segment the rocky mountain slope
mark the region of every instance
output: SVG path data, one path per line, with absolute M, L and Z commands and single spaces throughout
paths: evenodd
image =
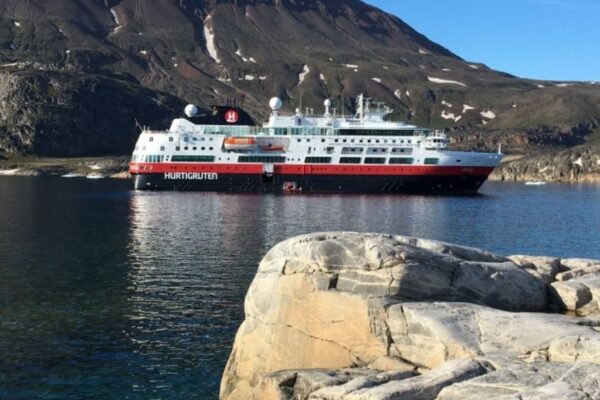
M 266 100 L 275 95 L 282 98 L 288 111 L 300 106 L 321 110 L 322 98 L 331 97 L 338 112 L 353 112 L 352 97 L 361 91 L 394 107 L 397 117 L 419 124 L 450 129 L 457 147 L 490 149 L 503 142 L 507 151 L 522 152 L 585 145 L 588 139 L 600 127 L 600 85 L 592 83 L 546 82 L 520 79 L 476 63 L 466 61 L 420 34 L 399 19 L 357 0 L 0 0 L 0 76 L 11 76 L 18 72 L 45 76 L 50 73 L 101 76 L 120 88 L 136 86 L 171 95 L 202 106 L 223 103 L 229 98 L 242 99 L 246 108 L 258 121 L 266 115 Z M 36 123 L 17 123 L 13 116 L 1 113 L 0 122 L 11 151 L 37 151 L 22 138 L 27 130 L 35 130 Z M 129 137 L 121 144 L 130 143 L 135 131 L 129 123 L 126 133 L 121 120 L 113 122 L 112 128 Z M 105 125 L 90 132 L 74 131 L 67 125 L 63 135 L 98 135 Z M 11 100 L 13 109 L 24 108 L 25 101 Z M 130 144 L 110 151 L 129 153 Z M 164 112 L 174 117 L 178 112 L 166 106 Z M 143 104 L 143 94 L 130 103 Z M 139 122 L 149 125 L 157 120 L 150 118 Z M 70 97 L 72 89 L 59 87 Z M 99 146 L 97 152 L 107 151 Z

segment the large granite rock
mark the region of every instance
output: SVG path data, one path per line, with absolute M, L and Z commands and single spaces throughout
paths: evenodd
M 390 235 L 347 233 L 324 233 L 296 237 L 276 245 L 263 259 L 247 295 L 245 305 L 246 318 L 239 330 L 221 385 L 221 399 L 457 399 L 482 385 L 489 398 L 585 398 L 600 387 L 600 319 L 588 305 L 586 319 L 546 312 L 570 301 L 556 288 L 559 276 L 590 282 L 597 263 L 592 260 L 562 260 L 545 257 L 516 256 L 502 257 L 481 250 L 428 240 Z M 567 373 L 585 369 L 586 383 L 566 379 Z M 580 307 L 589 304 L 598 293 L 588 284 L 591 299 Z

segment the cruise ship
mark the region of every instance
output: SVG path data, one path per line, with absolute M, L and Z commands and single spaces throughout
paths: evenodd
M 174 119 L 168 131 L 143 130 L 137 141 L 130 165 L 130 170 L 136 190 L 154 190 L 291 193 L 357 193 L 380 194 L 423 193 L 445 194 L 452 193 L 475 194 L 502 158 L 502 153 L 461 152 L 448 150 L 448 139 L 444 133 L 400 122 L 394 122 L 384 119 L 393 111 L 381 103 L 375 103 L 361 95 L 357 98 L 356 115 L 338 115 L 330 100 L 325 100 L 323 113 L 319 115 L 298 109 L 289 115 L 281 114 L 282 102 L 278 97 L 270 100 L 270 118 L 261 126 L 254 126 L 251 118 L 238 107 L 213 107 L 213 119 L 200 121 L 198 108 L 192 104 L 185 107 L 185 117 Z

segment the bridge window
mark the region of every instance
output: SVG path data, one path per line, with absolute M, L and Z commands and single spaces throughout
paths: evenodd
M 425 158 L 424 163 L 426 165 L 437 165 L 439 162 L 439 158 Z

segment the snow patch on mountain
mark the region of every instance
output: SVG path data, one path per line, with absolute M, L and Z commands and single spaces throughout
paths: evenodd
M 401 92 L 398 88 L 396 91 L 395 89 L 394 95 L 396 98 L 401 99 L 402 99 Z
M 374 77 L 372 78 L 371 79 L 371 80 L 377 83 L 381 84 L 382 80 L 380 78 Z
M 463 110 L 462 112 L 463 114 L 470 110 L 474 110 L 475 108 L 475 107 L 465 104 L 463 104 Z
M 206 41 L 206 46 L 210 57 L 218 64 L 222 63 L 219 57 L 216 46 L 215 36 L 214 32 L 212 28 L 208 23 L 211 18 L 210 14 L 204 21 L 204 34 Z
M 428 76 L 428 79 L 430 82 L 444 84 L 452 84 L 461 86 L 466 87 L 467 85 L 461 82 L 452 80 L 448 80 L 439 78 L 431 77 Z
M 307 66 L 309 65 L 304 65 L 303 70 L 299 75 L 299 81 L 298 86 L 303 83 L 308 73 L 310 73 L 310 68 Z
M 479 114 L 483 117 L 488 119 L 492 119 L 496 118 L 496 114 L 493 111 L 489 110 L 487 111 L 483 111 Z
M 452 104 L 447 102 L 444 100 L 442 100 L 441 104 L 450 108 L 452 108 L 453 105 Z
M 457 116 L 453 113 L 451 113 L 445 110 L 441 112 L 441 118 L 448 120 L 453 120 L 456 122 L 457 122 L 463 117 L 460 115 Z
M 237 49 L 235 54 L 242 59 L 243 62 L 248 62 L 249 60 L 245 57 L 242 55 L 241 50 L 239 47 L 238 49 Z
M 116 26 L 115 27 L 111 32 L 111 36 L 113 34 L 115 34 L 123 28 L 119 19 L 118 13 L 117 12 L 114 7 L 112 8 L 110 8 L 110 12 L 113 18 L 113 21 Z

